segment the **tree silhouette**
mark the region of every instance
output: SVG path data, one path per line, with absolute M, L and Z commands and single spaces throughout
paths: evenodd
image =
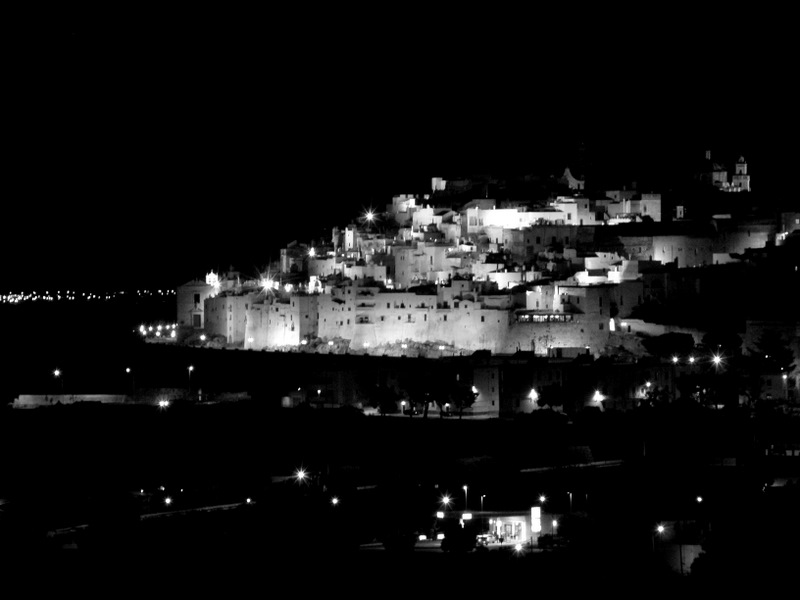
M 453 383 L 450 389 L 450 400 L 453 405 L 458 411 L 459 419 L 461 419 L 463 415 L 463 410 L 472 406 L 477 398 L 478 393 L 472 390 L 472 386 L 467 384 L 462 381 L 456 380 Z

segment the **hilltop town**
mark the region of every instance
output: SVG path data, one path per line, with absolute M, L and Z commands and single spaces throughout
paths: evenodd
M 769 212 L 741 199 L 753 198 L 746 160 L 741 156 L 729 169 L 712 159 L 709 151 L 697 170 L 693 192 L 666 203 L 659 192 L 637 190 L 635 184 L 614 190 L 594 190 L 568 167 L 559 177 L 504 180 L 481 177 L 447 180 L 434 176 L 428 193 L 395 195 L 383 211 L 367 208 L 354 223 L 332 227 L 330 239 L 291 243 L 281 250 L 280 262 L 264 273 L 248 276 L 233 270 L 185 283 L 177 288 L 178 343 L 187 345 L 336 354 L 438 358 L 469 356 L 481 351 L 491 357 L 525 356 L 555 360 L 608 358 L 615 364 L 631 364 L 645 357 L 660 358 L 666 370 L 657 381 L 638 375 L 624 395 L 642 399 L 653 385 L 662 388 L 672 378 L 667 370 L 689 362 L 691 352 L 709 350 L 701 360 L 723 360 L 722 349 L 737 355 L 756 347 L 767 330 L 779 336 L 798 356 L 798 314 L 786 302 L 798 270 L 791 253 L 800 234 L 800 212 Z M 788 401 L 797 387 L 795 376 L 776 366 L 774 373 L 764 373 L 763 385 L 774 386 L 770 394 Z M 766 298 L 760 286 L 767 281 L 778 290 L 771 298 L 784 297 L 782 303 Z M 476 405 L 497 406 L 494 385 Z M 683 339 L 674 349 L 659 341 Z M 488 197 L 490 191 L 500 191 L 501 201 Z

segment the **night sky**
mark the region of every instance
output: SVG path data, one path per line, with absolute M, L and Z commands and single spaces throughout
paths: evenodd
M 5 281 L 1 291 L 50 287 L 173 287 L 209 268 L 233 265 L 246 272 L 264 266 L 287 242 L 321 237 L 367 206 L 383 207 L 395 193 L 426 191 L 431 177 L 477 173 L 562 171 L 580 143 L 608 176 L 665 178 L 710 147 L 721 160 L 747 155 L 754 187 L 778 191 L 792 179 L 796 115 L 788 110 L 793 102 L 789 45 L 779 18 L 763 27 L 753 15 L 677 15 L 603 16 L 605 20 L 556 14 L 409 13 L 364 14 L 346 10 L 322 12 L 283 9 L 260 15 L 65 14 L 47 22 L 10 27 L 10 71 L 5 75 L 3 233 L 0 244 Z

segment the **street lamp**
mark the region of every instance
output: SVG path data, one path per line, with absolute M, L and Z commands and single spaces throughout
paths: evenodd
M 126 373 L 130 375 L 131 379 L 131 384 L 132 394 L 135 394 L 135 379 L 131 368 L 127 367 L 125 370 Z
M 480 496 L 481 508 L 481 512 L 483 512 L 484 508 L 484 499 L 486 495 L 487 494 L 483 494 Z
M 553 519 L 552 524 L 554 538 L 557 534 L 558 521 L 555 519 Z
M 62 372 L 57 367 L 53 372 L 53 374 L 55 378 L 60 380 L 62 395 L 64 392 L 64 381 L 62 377 L 61 378 Z
M 191 365 L 187 367 L 188 373 L 188 386 L 191 391 L 191 376 L 195 366 Z
M 464 490 L 465 496 L 465 510 L 467 510 L 468 506 L 468 487 L 469 486 L 465 485 L 461 488 Z
M 331 504 L 334 506 L 338 505 L 339 501 L 338 497 L 335 497 L 335 496 L 331 498 Z
M 445 509 L 449 507 L 451 500 L 449 496 L 445 495 L 444 495 L 441 500 L 441 504 L 444 505 Z
M 651 537 L 653 553 L 655 553 L 655 541 L 656 535 L 660 535 L 664 533 L 665 529 L 665 527 L 661 524 L 659 524 L 655 529 L 655 530 Z
M 543 504 L 544 504 L 546 500 L 546 496 L 544 495 L 540 495 L 539 498 L 540 503 Z

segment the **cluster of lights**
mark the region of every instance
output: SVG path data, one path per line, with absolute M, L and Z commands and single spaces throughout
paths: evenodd
M 32 291 L 16 293 L 12 292 L 0 295 L 0 304 L 18 304 L 24 302 L 50 301 L 113 300 L 126 295 L 125 291 L 104 292 L 100 293 L 88 292 L 79 292 L 75 290 L 64 290 L 52 291 L 47 290 L 43 292 Z M 175 295 L 175 290 L 163 289 L 165 290 L 136 290 L 135 295 L 150 297 Z
M 162 338 L 160 337 L 175 339 L 176 335 L 177 324 L 161 324 L 145 326 L 144 324 L 139 327 L 138 332 L 145 338 L 151 337 Z
M 716 366 L 720 366 L 724 361 L 721 355 L 715 354 L 710 357 L 709 361 Z M 696 356 L 691 355 L 686 359 L 689 364 L 695 365 L 699 360 Z M 670 361 L 674 364 L 679 364 L 681 361 L 679 357 L 675 355 L 673 355 Z

